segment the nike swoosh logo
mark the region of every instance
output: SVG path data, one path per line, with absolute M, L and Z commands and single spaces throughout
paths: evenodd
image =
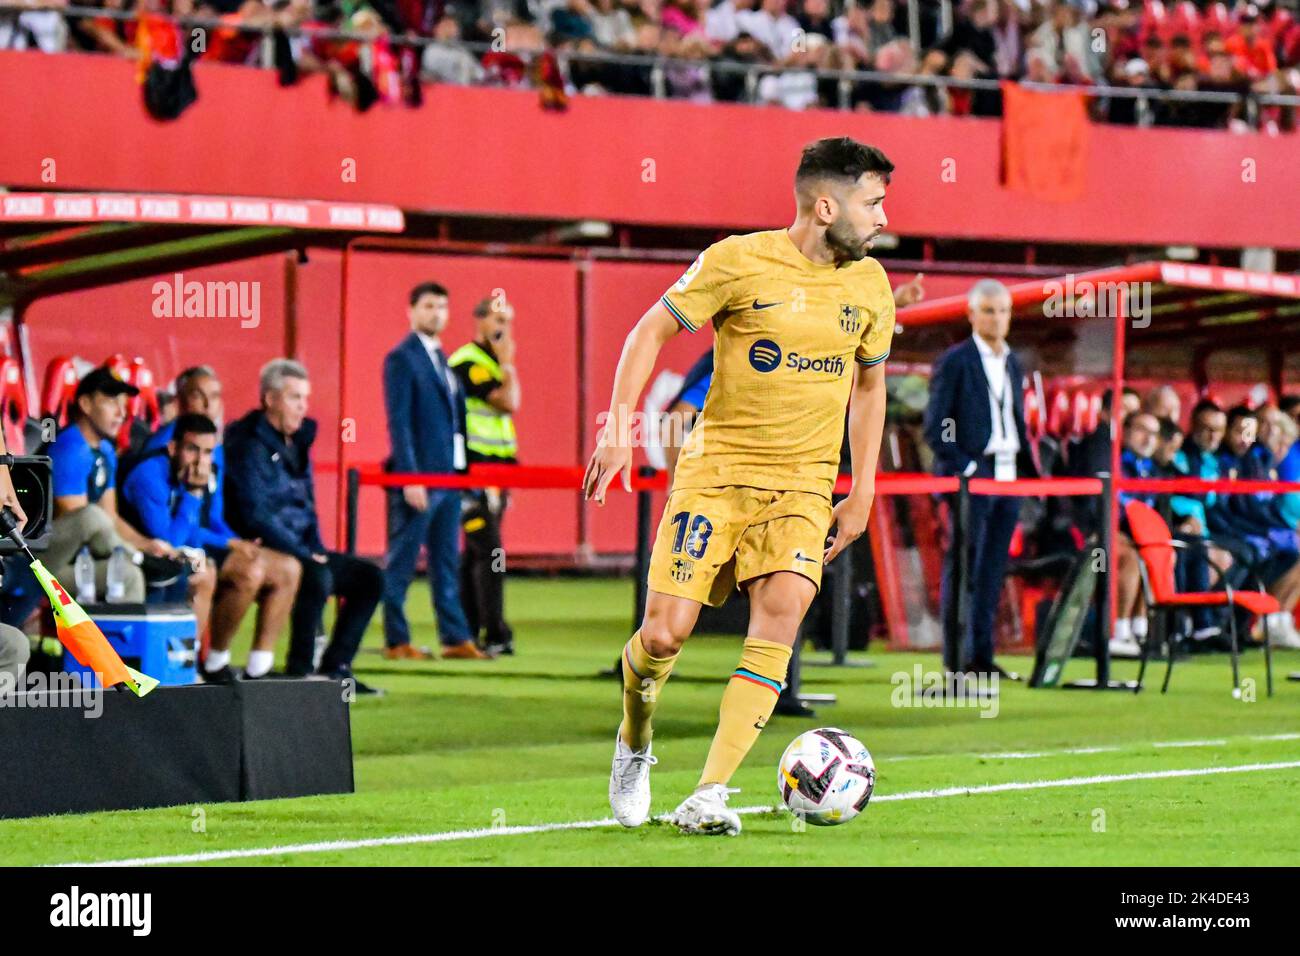
M 803 561 L 811 563 L 817 563 L 817 559 L 808 557 L 799 552 L 794 555 L 795 560 Z
M 782 302 L 760 303 L 759 300 L 755 299 L 753 305 L 753 310 L 758 311 L 770 308 L 782 304 Z

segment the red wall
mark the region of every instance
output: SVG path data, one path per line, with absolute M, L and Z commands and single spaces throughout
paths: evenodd
M 389 452 L 382 392 L 383 356 L 410 331 L 406 311 L 408 290 L 421 281 L 434 280 L 449 288 L 453 316 L 443 338 L 448 351 L 473 338 L 472 308 L 483 297 L 499 287 L 516 310 L 515 330 L 523 403 L 516 420 L 522 462 L 538 465 L 572 465 L 579 457 L 575 392 L 579 379 L 576 269 L 569 261 L 353 252 L 348 276 L 349 324 L 343 340 L 347 358 L 340 382 L 343 396 L 342 415 L 356 422 L 356 443 L 341 445 L 344 464 L 380 462 Z M 515 494 L 513 509 L 504 529 L 506 553 L 572 553 L 578 546 L 578 497 L 574 492 L 524 490 Z M 381 490 L 363 489 L 358 548 L 368 554 L 383 550 L 384 530 Z
M 278 89 L 274 72 L 205 63 L 195 69 L 201 99 L 174 123 L 157 123 L 144 114 L 131 62 L 103 56 L 0 52 L 0 90 L 39 91 L 39 95 L 7 96 L 0 132 L 0 184 L 46 188 L 144 189 L 388 202 L 413 210 L 538 217 L 581 218 L 738 228 L 768 228 L 790 218 L 790 174 L 802 144 L 821 136 L 850 134 L 883 147 L 899 167 L 887 206 L 893 231 L 910 235 L 1078 242 L 1300 247 L 1300 191 L 1293 188 L 1297 139 L 1188 130 L 1137 130 L 1099 125 L 1090 127 L 1085 195 L 1073 204 L 1040 203 L 1002 188 L 998 183 L 1000 123 L 970 118 L 915 119 L 891 115 L 694 104 L 613 97 L 574 97 L 566 114 L 542 111 L 534 93 L 430 85 L 421 109 L 376 107 L 363 116 L 327 98 L 323 78 L 312 76 L 294 88 Z M 344 183 L 340 168 L 348 158 L 356 161 L 357 180 Z M 41 179 L 47 159 L 55 162 L 55 182 Z M 642 180 L 646 161 L 654 161 L 654 182 Z M 1254 177 L 1243 182 L 1243 163 L 1249 162 Z

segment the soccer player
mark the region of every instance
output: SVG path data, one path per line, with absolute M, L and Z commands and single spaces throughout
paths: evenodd
M 702 411 L 679 460 L 654 547 L 644 618 L 622 653 L 624 714 L 617 738 L 608 795 L 616 818 L 627 827 L 641 825 L 650 809 L 651 721 L 660 694 L 703 603 L 721 604 L 735 585 L 746 588 L 752 611 L 740 661 L 723 692 L 719 722 L 697 789 L 679 805 L 670 820 L 685 833 L 736 835 L 742 822 L 728 804 L 729 782 L 770 717 L 783 683 L 800 623 L 820 584 L 822 567 L 864 532 L 870 512 L 886 402 L 884 367 L 895 325 L 895 303 L 885 271 L 866 254 L 887 222 L 882 206 L 893 165 L 879 150 L 842 137 L 817 141 L 805 149 L 795 177 L 796 219 L 790 228 L 729 237 L 708 248 L 635 326 L 626 340 L 615 377 L 610 410 L 584 479 L 584 495 L 600 504 L 616 475 L 630 488 L 632 413 L 663 345 L 675 334 L 714 324 L 715 373 Z M 853 472 L 852 492 L 831 509 L 846 407 Z

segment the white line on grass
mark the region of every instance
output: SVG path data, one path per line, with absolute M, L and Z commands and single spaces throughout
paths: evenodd
M 1234 738 L 1183 740 L 1148 743 L 1144 742 L 1120 745 L 1067 748 L 1028 752 L 1012 751 L 938 753 L 897 755 L 890 758 L 890 762 L 943 758 L 976 757 L 982 759 L 1031 759 L 1067 755 L 1084 755 L 1119 752 L 1127 750 L 1141 750 L 1149 747 L 1160 748 L 1190 748 L 1226 745 L 1229 741 L 1237 739 L 1266 742 L 1300 740 L 1300 733 L 1281 733 L 1264 735 L 1245 735 Z
M 351 840 L 330 841 L 259 848 L 239 849 L 105 861 L 63 863 L 58 866 L 93 867 L 119 867 L 201 863 L 225 860 L 324 852 L 337 852 L 377 847 L 441 843 L 500 836 L 525 835 L 562 831 L 618 827 L 617 820 L 605 819 L 522 826 L 487 828 Z M 1214 775 L 1300 768 L 1300 761 L 1282 762 L 1102 775 L 901 792 L 875 796 L 872 802 L 888 802 L 1014 791 L 1094 785 L 1127 781 Z M 737 807 L 737 813 L 748 815 L 774 812 L 778 808 L 770 806 Z

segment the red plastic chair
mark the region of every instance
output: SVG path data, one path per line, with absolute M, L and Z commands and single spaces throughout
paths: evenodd
M 72 356 L 59 356 L 52 359 L 46 369 L 41 396 L 40 412 L 42 417 L 52 418 L 58 427 L 66 426 L 73 396 L 79 382 L 79 376 Z
M 1149 635 L 1155 635 L 1155 613 L 1163 612 L 1169 625 L 1175 612 L 1196 607 L 1216 607 L 1241 608 L 1264 619 L 1264 642 L 1268 696 L 1273 694 L 1271 650 L 1266 615 L 1282 610 L 1277 600 L 1263 591 L 1241 591 L 1232 589 L 1225 581 L 1223 591 L 1197 592 L 1178 592 L 1175 583 L 1176 549 L 1190 549 L 1196 545 L 1175 539 L 1160 514 L 1140 500 L 1130 500 L 1124 505 L 1129 529 L 1140 558 L 1139 566 L 1148 607 Z M 1240 696 L 1239 655 L 1235 617 L 1231 612 L 1228 616 L 1231 641 L 1234 696 Z M 1137 687 L 1140 691 L 1153 640 L 1149 637 L 1143 644 Z M 1172 638 L 1168 650 L 1167 668 L 1161 692 L 1167 692 L 1174 663 L 1176 638 Z M 1174 628 L 1168 627 L 1167 633 L 1174 634 Z M 1215 566 L 1222 578 L 1223 570 Z

